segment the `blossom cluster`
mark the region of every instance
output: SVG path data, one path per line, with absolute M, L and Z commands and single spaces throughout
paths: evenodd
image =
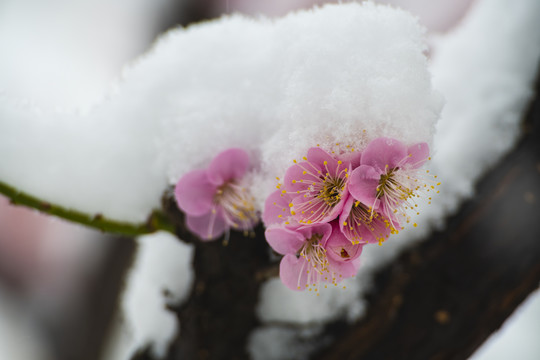
M 381 137 L 372 141 L 362 150 L 349 149 L 342 153 L 328 152 L 317 146 L 309 149 L 305 157 L 287 169 L 282 182 L 278 183 L 277 188 L 266 200 L 262 219 L 266 227 L 266 240 L 275 252 L 283 255 L 280 265 L 280 277 L 287 287 L 294 290 L 318 290 L 319 285 L 337 284 L 344 279 L 356 275 L 363 247 L 369 243 L 382 244 L 390 235 L 400 231 L 404 221 L 409 222 L 407 211 L 417 208 L 416 199 L 420 194 L 435 190 L 435 178 L 418 170 L 428 160 L 429 148 L 425 142 L 407 146 L 395 139 Z M 175 188 L 175 196 L 179 207 L 186 215 L 186 226 L 203 240 L 212 240 L 229 233 L 230 229 L 249 231 L 258 221 L 258 214 L 255 208 L 254 199 L 243 182 L 249 166 L 249 156 L 243 149 L 234 148 L 223 151 L 212 160 L 207 169 L 191 171 L 182 177 Z
M 417 209 L 416 199 L 420 194 L 435 190 L 434 182 L 418 170 L 428 160 L 429 150 L 427 143 L 419 143 L 408 147 L 394 138 L 377 138 L 369 143 L 363 151 L 354 150 L 339 154 L 329 153 L 318 147 L 310 148 L 301 162 L 295 162 L 286 172 L 282 183 L 277 184 L 278 189 L 267 198 L 263 215 L 263 220 L 267 228 L 266 237 L 269 244 L 278 253 L 284 255 L 280 265 L 280 277 L 285 285 L 293 290 L 316 289 L 322 283 L 338 284 L 341 280 L 356 274 L 359 266 L 359 258 L 364 244 L 375 243 L 382 244 L 390 235 L 401 231 L 403 221 L 409 222 L 408 209 Z

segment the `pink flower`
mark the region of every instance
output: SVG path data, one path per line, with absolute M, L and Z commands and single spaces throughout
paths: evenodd
M 281 190 L 277 190 L 268 196 L 265 202 L 265 205 L 262 217 L 263 222 L 267 228 L 268 227 L 273 224 L 282 224 L 289 227 L 297 227 L 300 225 L 292 216 L 290 210 L 290 206 L 292 199 L 289 194 Z
M 319 283 L 323 282 L 337 285 L 343 279 L 355 275 L 359 265 L 359 259 L 362 249 L 362 245 L 354 245 L 339 231 L 339 224 L 332 224 L 326 223 L 300 227 L 293 229 L 278 225 L 272 225 L 265 231 L 266 238 L 271 247 L 280 254 L 284 255 L 280 264 L 280 278 L 287 287 L 293 290 L 302 290 L 313 287 L 317 292 Z
M 397 231 L 391 227 L 392 221 L 380 214 L 373 211 L 363 203 L 349 196 L 345 204 L 339 219 L 340 228 L 346 238 L 354 244 L 359 243 L 379 243 L 380 246 L 392 233 Z
M 394 139 L 388 138 L 377 138 L 370 143 L 362 153 L 360 166 L 351 173 L 349 184 L 349 191 L 355 199 L 368 206 L 372 214 L 378 212 L 391 221 L 393 231 L 398 231 L 399 225 L 396 220 L 396 215 L 406 216 L 405 209 L 417 207 L 414 200 L 422 190 L 429 191 L 433 186 L 429 186 L 420 175 L 418 170 L 428 158 L 429 150 L 427 143 L 419 143 L 409 147 Z
M 291 214 L 300 224 L 313 224 L 329 222 L 337 217 L 343 208 L 344 202 L 347 195 L 347 182 L 350 164 L 336 159 L 321 149 L 316 147 L 309 149 L 304 161 L 291 166 L 286 172 L 284 182 L 284 192 L 288 193 L 292 199 L 290 205 Z
M 204 240 L 216 239 L 231 228 L 245 231 L 252 229 L 258 219 L 253 203 L 254 199 L 245 188 L 240 185 L 240 181 L 247 171 L 249 160 L 249 156 L 243 149 L 232 148 L 222 152 L 215 157 L 206 169 L 192 171 L 186 174 L 180 179 L 175 188 L 175 197 L 179 208 L 186 213 L 186 225 L 190 230 Z

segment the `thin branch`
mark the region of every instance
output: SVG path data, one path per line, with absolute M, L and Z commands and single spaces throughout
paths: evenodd
M 143 223 L 136 223 L 122 222 L 107 218 L 100 213 L 92 214 L 85 213 L 72 209 L 68 209 L 59 205 L 48 202 L 26 193 L 19 191 L 12 186 L 0 181 L 0 193 L 8 197 L 13 205 L 20 205 L 36 209 L 41 212 L 63 218 L 67 220 L 85 225 L 106 232 L 133 236 L 151 233 L 160 230 L 166 231 L 174 233 L 174 227 L 167 218 L 161 211 L 155 210 L 150 214 L 147 221 Z

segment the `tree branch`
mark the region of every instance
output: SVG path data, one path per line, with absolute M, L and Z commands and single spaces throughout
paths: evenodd
M 52 215 L 106 232 L 132 236 L 147 234 L 160 230 L 166 231 L 174 233 L 174 226 L 170 223 L 168 218 L 160 211 L 156 210 L 151 213 L 145 223 L 136 223 L 122 222 L 107 218 L 100 213 L 92 214 L 85 213 L 72 209 L 68 209 L 59 205 L 48 202 L 26 193 L 19 191 L 12 186 L 0 181 L 0 193 L 8 197 L 13 205 L 20 205 L 36 209 L 47 214 Z

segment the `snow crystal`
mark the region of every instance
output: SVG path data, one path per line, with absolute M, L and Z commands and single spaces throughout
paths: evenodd
M 369 4 L 330 5 L 310 11 L 299 12 L 277 20 L 251 19 L 237 15 L 169 32 L 163 36 L 153 49 L 125 72 L 115 94 L 86 115 L 53 112 L 48 109 L 37 110 L 5 96 L 0 99 L 0 141 L 0 179 L 48 201 L 125 221 L 141 221 L 158 203 L 167 183 L 174 183 L 187 171 L 203 166 L 221 150 L 233 146 L 246 148 L 253 157 L 259 176 L 253 190 L 258 196 L 258 206 L 262 207 L 264 197 L 273 189 L 274 183 L 260 180 L 281 175 L 293 157 L 298 157 L 317 142 L 326 147 L 339 141 L 357 147 L 382 134 L 399 137 L 407 143 L 430 140 L 441 105 L 440 97 L 432 91 L 424 54 L 423 32 L 414 19 L 405 12 Z
M 362 258 L 363 264 L 356 279 L 357 284 L 348 284 L 355 294 L 335 292 L 305 298 L 297 293 L 283 290 L 275 279 L 262 286 L 259 315 L 265 322 L 282 321 L 295 324 L 318 323 L 335 318 L 345 313 L 352 319 L 363 314 L 364 301 L 361 297 L 369 287 L 369 282 L 374 271 L 395 258 L 405 248 L 425 237 L 433 226 L 440 226 L 445 216 L 456 210 L 459 203 L 472 194 L 474 184 L 482 174 L 513 146 L 519 134 L 519 122 L 532 93 L 532 87 L 540 54 L 540 23 L 537 16 L 540 12 L 540 2 L 532 0 L 517 3 L 505 0 L 479 0 L 460 26 L 445 36 L 437 38 L 434 42 L 432 71 L 436 89 L 441 91 L 447 103 L 442 115 L 433 144 L 434 151 L 433 160 L 426 166 L 435 170 L 442 182 L 441 193 L 433 198 L 431 205 L 421 204 L 420 216 L 414 217 L 419 226 L 413 230 L 404 230 L 380 246 L 372 245 L 364 247 Z M 274 346 L 287 348 L 288 342 L 276 336 Z M 259 359 L 273 359 L 271 355 Z
M 193 250 L 192 246 L 181 242 L 171 234 L 162 232 L 150 235 L 142 236 L 137 239 L 139 247 L 133 268 L 129 275 L 127 285 L 123 296 L 121 312 L 123 317 L 120 332 L 111 344 L 109 354 L 111 359 L 126 359 L 136 351 L 150 345 L 154 356 L 162 357 L 165 353 L 170 342 L 178 330 L 178 324 L 175 314 L 166 309 L 167 304 L 178 304 L 188 295 L 193 279 L 191 262 Z

